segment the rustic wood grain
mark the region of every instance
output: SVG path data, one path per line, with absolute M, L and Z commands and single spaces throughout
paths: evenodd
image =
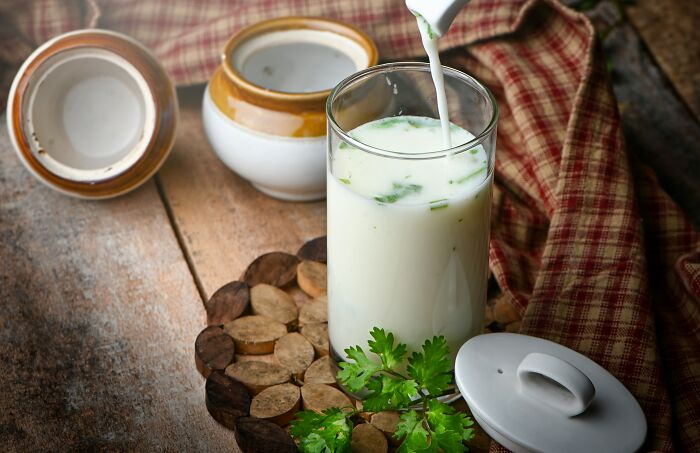
M 612 31 L 604 43 L 604 49 L 613 66 L 612 76 L 613 88 L 620 109 L 626 144 L 629 153 L 655 170 L 663 187 L 689 216 L 696 227 L 700 228 L 700 153 L 697 148 L 700 143 L 700 125 L 680 100 L 630 25 L 626 25 Z M 675 47 L 689 46 L 700 50 L 699 42 L 690 43 L 676 42 Z
M 659 64 L 687 105 L 694 113 L 696 118 L 700 120 L 700 3 L 696 0 L 675 0 L 669 1 L 647 0 L 637 0 L 628 7 L 627 12 L 630 20 L 639 33 Z
M 0 244 L 0 389 L 0 451 L 237 451 L 233 433 L 217 425 L 207 414 L 204 402 L 204 381 L 194 366 L 193 351 L 194 339 L 206 322 L 201 300 L 152 181 L 130 195 L 112 201 L 90 202 L 68 198 L 40 185 L 24 170 L 8 144 L 4 117 L 0 117 Z
M 239 278 L 250 262 L 263 253 L 278 250 L 293 253 L 307 240 L 325 234 L 326 225 L 325 202 L 295 203 L 276 200 L 262 194 L 224 165 L 212 151 L 203 132 L 200 108 L 203 91 L 202 86 L 181 91 L 181 124 L 173 153 L 159 173 L 158 180 L 194 272 L 201 291 L 206 298 L 225 283 Z

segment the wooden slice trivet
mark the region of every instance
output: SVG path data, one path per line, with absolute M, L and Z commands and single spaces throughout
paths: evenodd
M 300 406 L 301 395 L 300 390 L 296 385 L 288 383 L 272 386 L 264 390 L 255 396 L 252 400 L 250 408 L 250 414 L 255 417 L 268 420 L 280 426 L 285 426 L 293 419 Z
M 336 388 L 323 384 L 306 384 L 301 387 L 302 405 L 305 410 L 312 410 L 317 412 L 321 412 L 326 409 L 334 407 L 343 408 L 351 407 L 352 403 L 348 396 L 344 393 Z
M 239 381 L 254 395 L 259 393 L 268 387 L 289 382 L 291 377 L 290 372 L 281 366 L 276 364 L 258 361 L 246 361 L 235 363 L 227 367 L 225 371 L 226 375 L 234 378 Z
M 308 324 L 301 327 L 300 332 L 312 345 L 318 356 L 327 356 L 329 353 L 329 349 L 328 328 L 327 323 L 317 323 L 315 324 Z
M 243 417 L 236 420 L 235 430 L 235 435 L 237 443 L 243 453 L 293 453 L 297 452 L 297 447 L 293 440 L 286 431 L 277 425 L 268 421 L 250 417 Z
M 205 309 L 207 313 L 207 325 L 221 325 L 231 321 L 239 317 L 248 310 L 250 301 L 249 286 L 246 282 L 234 281 L 225 285 L 216 291 L 205 304 Z
M 252 312 L 256 315 L 264 316 L 273 319 L 290 327 L 296 325 L 298 314 L 297 306 L 291 296 L 284 291 L 268 284 L 258 284 L 251 289 L 251 302 Z
M 274 349 L 274 354 L 280 364 L 293 374 L 298 381 L 303 377 L 304 373 L 314 360 L 315 354 L 314 348 L 305 337 L 298 333 L 292 332 L 280 338 L 277 342 Z
M 386 438 L 394 445 L 398 445 L 401 441 L 394 437 L 394 435 L 400 416 L 398 412 L 394 411 L 383 411 L 371 415 L 370 422 L 373 426 L 385 434 Z
M 387 452 L 387 442 L 393 452 L 400 441 L 393 437 L 399 417 L 398 412 L 363 413 L 361 402 L 354 401 L 337 388 L 336 375 L 338 368 L 329 357 L 327 295 L 326 297 L 326 236 L 307 241 L 298 251 L 297 256 L 282 252 L 273 252 L 260 256 L 249 265 L 240 281 L 231 282 L 216 291 L 205 304 L 208 327 L 201 332 L 195 343 L 195 363 L 207 380 L 205 387 L 206 405 L 213 418 L 226 427 L 235 431 L 237 441 L 243 452 L 287 453 L 296 451 L 296 446 L 286 430 L 281 427 L 289 422 L 301 406 L 305 409 L 320 411 L 330 407 L 357 407 L 360 413 L 354 420 L 358 423 L 353 430 L 352 451 Z M 486 312 L 486 331 L 519 331 L 521 320 L 510 299 L 491 281 Z M 473 451 L 488 448 L 489 438 L 478 426 L 473 426 L 478 436 L 467 444 Z M 467 405 L 460 401 L 454 407 L 468 413 Z
M 251 287 L 263 283 L 279 287 L 282 287 L 292 282 L 296 275 L 296 268 L 300 261 L 296 256 L 282 252 L 271 252 L 263 255 L 254 260 L 245 272 L 243 278 Z
M 374 453 L 388 453 L 388 443 L 384 434 L 372 425 L 367 423 L 365 423 L 356 425 L 352 431 L 351 444 L 351 452 Z
M 327 306 L 328 302 L 326 294 L 314 299 L 303 304 L 299 310 L 298 322 L 300 326 L 307 324 L 324 323 L 328 321 L 328 313 Z
M 325 384 L 335 386 L 337 385 L 336 377 L 338 370 L 338 368 L 328 355 L 320 358 L 312 363 L 307 369 L 304 375 L 304 384 Z
M 302 261 L 297 268 L 297 282 L 300 288 L 309 295 L 313 297 L 317 297 L 327 293 L 327 272 L 326 265 L 315 261 Z
M 218 422 L 229 429 L 234 429 L 236 419 L 248 415 L 250 410 L 251 400 L 250 396 L 246 388 L 242 383 L 220 371 L 216 370 L 211 373 L 207 379 L 205 386 L 205 402 L 207 409 L 212 417 Z
M 230 364 L 234 361 L 234 340 L 218 326 L 209 326 L 200 333 L 195 342 L 195 362 L 200 373 L 206 378 L 215 370 L 223 371 Z
M 321 236 L 305 243 L 297 252 L 298 257 L 303 260 L 308 260 L 326 263 L 327 259 L 327 236 Z
M 268 354 L 274 352 L 274 346 L 276 341 L 287 333 L 287 327 L 283 324 L 275 320 L 262 316 L 257 316 L 245 316 L 224 324 L 224 331 L 232 337 L 234 341 L 236 349 L 239 353 L 254 354 Z

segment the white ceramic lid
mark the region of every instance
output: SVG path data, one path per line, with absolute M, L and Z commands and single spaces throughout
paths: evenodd
M 635 452 L 641 447 L 646 437 L 647 425 L 642 409 L 630 392 L 610 373 L 587 357 L 553 342 L 529 336 L 506 333 L 496 333 L 477 336 L 468 341 L 459 350 L 455 367 L 456 383 L 480 426 L 493 438 L 505 447 L 515 452 Z

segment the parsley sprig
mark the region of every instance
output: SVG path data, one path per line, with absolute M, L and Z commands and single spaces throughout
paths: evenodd
M 403 453 L 444 452 L 448 453 L 469 451 L 463 443 L 473 437 L 472 420 L 464 414 L 457 411 L 437 398 L 446 392 L 452 380 L 451 364 L 448 347 L 444 337 L 437 336 L 425 341 L 420 351 L 414 351 L 409 357 L 406 344 L 397 343 L 393 334 L 376 327 L 369 333 L 372 339 L 368 341 L 369 357 L 359 345 L 344 350 L 349 360 L 339 364 L 340 369 L 337 375 L 338 381 L 354 394 L 366 390 L 367 395 L 363 402 L 363 411 L 377 412 L 387 410 L 403 410 L 394 437 L 403 441 L 397 451 Z M 311 453 L 349 452 L 353 425 L 352 418 L 358 414 L 358 410 L 332 408 L 319 413 L 308 411 L 300 412 L 292 423 L 291 434 L 298 440 L 300 451 Z M 400 371 L 407 358 L 406 373 Z M 414 409 L 416 405 L 421 409 Z

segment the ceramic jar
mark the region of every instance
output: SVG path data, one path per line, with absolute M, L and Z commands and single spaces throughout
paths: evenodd
M 216 154 L 229 167 L 264 193 L 280 199 L 301 201 L 325 198 L 325 153 L 326 136 L 325 103 L 331 89 L 344 78 L 357 71 L 376 64 L 378 57 L 376 46 L 368 36 L 354 27 L 329 19 L 306 17 L 288 17 L 261 22 L 243 29 L 230 38 L 223 49 L 221 65 L 216 69 L 205 92 L 203 102 L 203 119 L 205 132 Z

